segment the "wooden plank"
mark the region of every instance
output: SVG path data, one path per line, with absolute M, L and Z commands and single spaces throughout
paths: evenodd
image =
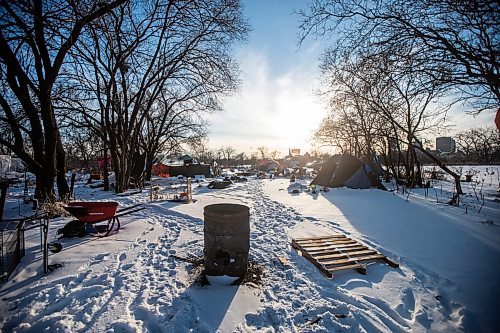
M 336 248 L 335 247 L 331 245 L 327 245 L 329 246 L 325 246 L 321 247 L 322 246 L 309 247 L 309 248 L 301 246 L 303 249 L 307 249 L 307 251 L 312 252 L 316 252 L 320 251 L 320 252 L 325 250 L 332 249 L 332 250 Z
M 345 239 L 341 239 L 333 240 L 329 241 L 329 243 L 334 245 L 348 243 L 356 242 L 357 243 L 356 241 L 346 237 Z
M 356 244 L 359 245 L 361 244 L 354 242 L 356 241 L 347 241 L 338 244 L 326 243 L 319 243 L 308 245 L 304 245 L 300 244 L 301 247 L 305 249 L 312 250 L 328 248 L 333 248 L 340 247 L 346 245 L 352 245 Z
M 399 266 L 399 264 L 386 257 L 385 256 L 382 260 L 390 266 L 394 268 L 398 268 Z
M 321 262 L 322 261 L 337 258 L 343 258 L 348 256 L 348 254 L 341 252 L 336 251 L 338 252 L 334 252 L 326 254 L 322 254 L 318 256 L 314 256 L 317 260 Z
M 338 266 L 336 267 L 328 268 L 328 271 L 331 272 L 342 270 L 351 269 L 357 269 L 362 268 L 365 266 L 361 264 L 353 264 L 351 265 Z
M 347 258 L 343 259 L 339 259 L 322 262 L 321 263 L 322 265 L 327 266 L 343 265 L 347 264 L 356 263 L 356 262 L 354 259 L 350 258 Z
M 344 237 L 335 237 L 318 239 L 302 240 L 296 240 L 296 242 L 302 245 L 313 244 L 318 243 L 329 242 L 335 240 L 339 240 L 347 238 L 348 237 L 342 236 Z
M 341 254 L 342 252 L 331 250 L 326 250 L 328 251 L 315 252 L 309 253 L 316 258 L 319 255 L 328 255 Z
M 309 253 L 316 255 L 322 255 L 338 253 L 345 253 L 355 251 L 365 250 L 369 249 L 368 247 L 359 245 L 360 244 L 355 244 L 355 246 L 348 247 L 342 248 L 336 247 L 326 248 L 314 250 L 308 250 Z
M 301 250 L 302 256 L 303 256 L 313 263 L 323 274 L 329 278 L 333 277 L 332 273 L 330 272 L 322 265 L 309 254 L 305 250 Z M 296 248 L 301 249 L 300 245 L 298 245 L 293 239 L 292 242 L 292 246 Z
M 307 245 L 299 243 L 300 246 L 305 249 L 323 248 L 326 247 L 332 247 L 332 244 L 330 243 L 322 243 L 306 244 Z
M 287 258 L 282 255 L 277 255 L 277 257 L 280 263 L 284 266 L 288 266 L 290 265 L 288 260 L 287 259 Z
M 339 251 L 348 251 L 354 249 L 368 249 L 368 247 L 360 244 L 358 243 L 354 244 L 349 244 L 341 245 L 334 247 Z
M 313 247 L 309 247 L 301 246 L 304 248 L 308 250 L 309 251 L 314 251 L 326 249 L 330 248 L 331 249 L 337 249 L 343 247 L 347 246 L 345 245 L 356 246 L 360 246 L 360 244 L 355 242 L 356 241 L 349 241 L 349 243 L 335 244 L 328 244 L 324 246 L 320 246 L 316 245 Z
M 367 261 L 384 258 L 385 256 L 381 254 L 375 254 L 373 255 L 364 256 L 358 257 L 350 257 L 346 259 L 340 259 L 323 262 L 321 263 L 325 266 L 336 265 L 342 265 L 348 263 L 358 262 Z
M 385 256 L 379 253 L 376 254 L 359 257 L 352 258 L 358 262 L 364 261 L 368 261 L 377 259 L 381 259 L 385 258 Z
M 298 249 L 300 249 L 301 248 L 295 240 L 296 239 L 292 239 L 292 240 L 291 244 L 293 248 Z
M 351 257 L 363 256 L 370 255 L 381 254 L 376 251 L 371 249 L 367 249 L 367 250 L 356 251 L 348 252 L 344 252 Z
M 351 247 L 347 248 L 339 249 L 338 250 L 343 253 L 349 253 L 364 250 L 369 250 L 369 248 L 365 246 L 359 245 L 361 246 Z
M 360 251 L 356 251 L 345 253 L 345 252 L 329 254 L 325 255 L 315 256 L 316 259 L 320 261 L 326 259 L 343 258 L 341 257 L 352 256 L 361 255 L 372 254 L 376 254 L 377 252 L 373 250 L 364 250 Z
M 342 252 L 338 250 L 334 247 L 330 247 L 328 248 L 319 249 L 313 250 L 308 250 L 309 253 L 316 255 L 332 253 L 340 253 Z
M 341 238 L 346 237 L 345 235 L 341 234 L 331 234 L 333 235 L 328 235 L 316 237 L 295 238 L 293 239 L 297 242 L 307 241 L 314 240 L 319 240 L 333 238 Z

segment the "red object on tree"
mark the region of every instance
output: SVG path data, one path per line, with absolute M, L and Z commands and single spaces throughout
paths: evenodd
M 498 109 L 496 114 L 495 121 L 496 126 L 499 131 L 500 129 L 500 109 Z
M 101 169 L 104 167 L 104 159 L 105 161 L 104 157 L 99 157 L 97 158 L 98 168 Z M 111 156 L 108 156 L 107 160 L 108 160 L 107 162 L 108 166 L 111 165 Z

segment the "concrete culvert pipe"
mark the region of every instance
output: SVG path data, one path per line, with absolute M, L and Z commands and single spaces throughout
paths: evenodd
M 246 273 L 248 262 L 248 256 L 250 244 L 249 236 L 250 230 L 249 219 L 250 215 L 248 206 L 236 204 L 228 204 L 224 203 L 205 206 L 204 211 L 204 254 L 205 274 L 214 276 L 225 275 L 237 277 L 243 277 Z

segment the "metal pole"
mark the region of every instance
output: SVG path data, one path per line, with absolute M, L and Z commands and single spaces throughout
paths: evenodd
M 77 173 L 73 172 L 71 177 L 70 190 L 70 198 L 74 198 L 74 186 L 76 175 L 76 174 Z
M 47 243 L 48 234 L 49 218 L 45 216 L 42 219 L 43 222 L 41 222 L 43 226 L 44 235 L 43 250 L 43 257 L 44 273 L 48 273 L 48 241 Z

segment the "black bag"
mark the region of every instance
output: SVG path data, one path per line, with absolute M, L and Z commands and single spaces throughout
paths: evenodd
M 81 221 L 77 220 L 73 220 L 69 222 L 64 226 L 64 227 L 57 230 L 57 234 L 59 235 L 61 234 L 60 238 L 65 238 L 82 237 L 86 235 L 87 235 L 87 233 L 85 229 L 85 223 Z

